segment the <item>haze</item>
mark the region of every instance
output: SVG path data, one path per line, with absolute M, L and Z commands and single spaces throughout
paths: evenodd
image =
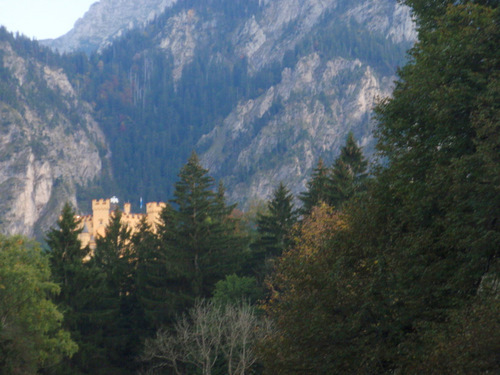
M 32 38 L 39 40 L 56 38 L 63 35 L 72 29 L 75 22 L 85 14 L 92 4 L 98 2 L 98 0 L 0 0 L 0 25 L 4 26 L 11 32 L 18 32 Z

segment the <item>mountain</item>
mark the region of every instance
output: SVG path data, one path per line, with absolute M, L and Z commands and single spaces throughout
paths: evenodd
M 213 174 L 224 179 L 231 200 L 242 202 L 269 196 L 281 180 L 286 182 L 295 194 L 304 190 L 311 171 L 320 157 L 330 163 L 338 154 L 350 130 L 368 153 L 372 154 L 374 141 L 372 134 L 374 124 L 371 120 L 371 111 L 376 100 L 391 94 L 395 63 L 416 36 L 408 9 L 390 1 L 307 1 L 269 2 L 256 17 L 252 17 L 234 31 L 233 39 L 236 51 L 248 57 L 250 71 L 256 72 L 270 62 L 292 60 L 281 64 L 281 77 L 255 98 L 239 102 L 229 115 L 198 143 L 203 152 L 202 159 Z
M 38 49 L 36 43 L 22 38 L 15 39 L 2 28 L 0 32 L 0 198 L 0 231 L 6 233 L 16 233 L 32 236 L 39 236 L 55 223 L 64 202 L 69 201 L 76 205 L 77 187 L 91 184 L 105 169 L 108 146 L 89 103 L 79 100 L 77 87 L 72 85 L 67 76 L 55 61 L 48 63 L 40 60 L 58 60 L 50 52 Z
M 169 6 L 176 2 L 176 0 L 101 0 L 93 4 L 83 17 L 79 19 L 68 33 L 56 39 L 50 39 L 41 41 L 42 44 L 47 46 L 62 53 L 68 53 L 81 51 L 85 51 L 89 53 L 95 50 L 100 50 L 105 47 L 110 45 L 114 39 L 118 38 L 127 31 L 139 27 L 143 27 L 147 22 L 152 20 Z
M 392 0 L 232 0 L 184 0 L 175 3 L 143 29 L 132 30 L 94 56 L 94 82 L 100 82 L 91 96 L 102 98 L 97 103 L 104 118 L 103 129 L 110 141 L 113 157 L 113 173 L 119 183 L 116 194 L 134 202 L 142 196 L 149 200 L 160 200 L 171 195 L 176 174 L 193 149 L 199 153 L 204 164 L 216 178 L 224 180 L 230 200 L 244 204 L 253 199 L 265 199 L 281 179 L 296 193 L 302 191 L 313 167 L 320 157 L 329 162 L 334 160 L 349 131 L 353 131 L 369 155 L 373 150 L 371 109 L 376 99 L 390 94 L 397 67 L 404 64 L 406 51 L 417 37 L 409 9 Z
M 320 157 L 328 163 L 336 158 L 348 132 L 352 131 L 369 156 L 373 150 L 371 109 L 377 98 L 390 95 L 397 67 L 405 63 L 407 50 L 414 42 L 416 35 L 409 9 L 392 0 L 207 0 L 153 1 L 102 0 L 93 6 L 66 36 L 49 43 L 51 48 L 75 52 L 69 55 L 51 54 L 35 43 L 4 34 L 2 42 L 2 96 L 0 102 L 8 111 L 2 113 L 0 120 L 9 124 L 9 135 L 23 132 L 44 145 L 39 152 L 25 137 L 18 137 L 15 150 L 8 144 L 13 135 L 3 136 L 0 147 L 6 156 L 22 154 L 22 166 L 17 169 L 9 164 L 0 165 L 2 197 L 6 194 L 0 209 L 4 231 L 36 233 L 55 217 L 62 201 L 68 199 L 78 204 L 84 213 L 91 198 L 115 195 L 129 202 L 166 200 L 171 198 L 177 173 L 194 149 L 212 175 L 225 183 L 229 200 L 245 206 L 254 199 L 266 199 L 281 180 L 296 194 L 303 190 L 312 169 Z M 51 181 L 37 187 L 19 189 L 20 183 L 4 184 L 9 178 L 18 181 Z M 22 189 L 29 192 L 29 207 L 18 209 Z M 33 198 L 42 187 L 49 186 L 42 198 Z M 30 173 L 51 178 L 25 177 Z M 44 165 L 50 166 L 50 172 L 45 172 Z

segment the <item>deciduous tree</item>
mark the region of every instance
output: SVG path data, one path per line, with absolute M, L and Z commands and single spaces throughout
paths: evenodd
M 226 364 L 226 373 L 230 375 L 236 374 L 243 375 L 249 371 L 257 359 L 254 346 L 258 339 L 266 333 L 266 324 L 257 317 L 253 308 L 248 303 L 228 304 L 223 305 L 213 301 L 199 300 L 189 312 L 177 321 L 172 331 L 160 329 L 155 338 L 146 342 L 143 359 L 151 362 L 153 367 L 170 367 L 179 375 L 189 372 L 189 365 L 193 366 L 201 371 L 203 375 L 211 375 L 218 360 L 224 360 Z
M 39 245 L 22 237 L 6 237 L 0 235 L 0 373 L 5 374 L 36 374 L 40 369 L 49 367 L 60 362 L 63 358 L 73 355 L 78 349 L 77 345 L 71 340 L 69 332 L 62 329 L 61 324 L 63 316 L 51 300 L 52 295 L 57 294 L 60 290 L 57 284 L 51 281 L 50 269 L 47 257 L 42 254 Z

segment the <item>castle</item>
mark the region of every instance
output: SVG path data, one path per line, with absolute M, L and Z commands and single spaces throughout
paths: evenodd
M 114 211 L 118 209 L 118 200 L 115 198 L 108 199 L 92 200 L 92 215 L 81 216 L 77 216 L 83 229 L 79 237 L 83 247 L 88 245 L 93 250 L 96 245 L 96 238 L 105 236 L 105 230 L 111 218 Z M 135 214 L 130 212 L 131 208 L 131 203 L 125 203 L 121 219 L 122 224 L 128 226 L 134 233 L 137 229 L 139 222 L 145 217 L 148 223 L 154 230 L 159 219 L 161 212 L 166 205 L 164 202 L 151 202 L 146 204 L 146 214 Z

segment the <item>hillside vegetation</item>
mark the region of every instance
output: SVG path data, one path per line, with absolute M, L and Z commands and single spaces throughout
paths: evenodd
M 400 70 L 393 95 L 376 105 L 378 163 L 369 174 L 368 164 L 354 133 L 348 134 L 335 161 L 318 161 L 300 197 L 301 207 L 285 183 L 277 183 L 268 202 L 243 213 L 226 202 L 224 185 L 216 182 L 194 152 L 179 170 L 170 202 L 163 211 L 156 231 L 144 220 L 134 233 L 120 222 L 121 211 L 115 211 L 104 236 L 98 239 L 90 260 L 83 261 L 92 251 L 81 246 L 75 212 L 68 203 L 63 209 L 56 227 L 46 233 L 48 248 L 43 254 L 34 243 L 19 237 L 0 237 L 0 359 L 1 373 L 94 374 L 388 374 L 492 374 L 500 372 L 499 258 L 500 240 L 500 152 L 500 50 L 500 10 L 497 1 L 406 0 L 417 16 L 419 40 L 411 50 L 409 62 Z

